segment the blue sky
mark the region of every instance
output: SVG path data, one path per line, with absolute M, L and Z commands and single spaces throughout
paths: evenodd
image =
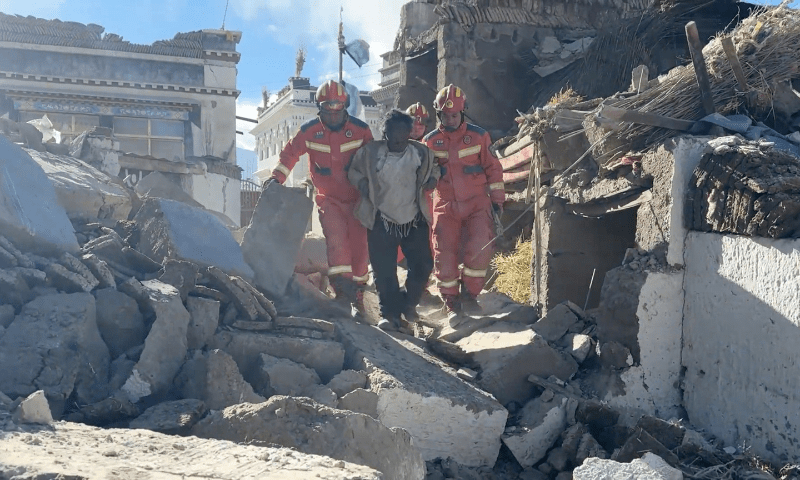
M 0 12 L 8 14 L 31 15 L 42 18 L 98 24 L 104 27 L 106 33 L 114 33 L 133 43 L 149 44 L 157 40 L 170 39 L 178 32 L 221 28 L 224 20 L 225 29 L 242 31 L 242 39 L 237 48 L 242 57 L 238 65 L 237 87 L 242 92 L 237 102 L 237 115 L 256 118 L 256 107 L 261 103 L 261 87 L 265 86 L 275 94 L 294 73 L 296 51 L 302 44 L 308 52 L 303 75 L 310 77 L 313 85 L 338 75 L 338 54 L 336 46 L 340 6 L 343 7 L 344 34 L 347 41 L 362 38 L 370 44 L 370 62 L 360 69 L 347 56 L 344 61 L 345 78 L 364 90 L 374 89 L 379 81 L 380 55 L 391 49 L 399 24 L 401 0 L 162 0 L 0 0 Z M 238 135 L 238 147 L 252 149 L 254 141 L 251 135 Z M 239 121 L 238 129 L 246 132 L 255 125 Z

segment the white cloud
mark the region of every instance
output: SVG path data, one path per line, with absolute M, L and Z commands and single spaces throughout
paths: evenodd
M 236 119 L 236 130 L 244 132 L 243 135 L 236 134 L 236 147 L 253 151 L 255 150 L 255 138 L 248 133 L 257 125 L 254 123 Z M 240 96 L 236 102 L 236 116 L 238 116 L 256 120 L 258 116 L 257 108 L 261 105 L 261 98 L 245 98 Z
M 268 22 L 267 31 L 279 42 L 295 48 L 301 44 L 316 46 L 309 53 L 309 62 L 317 61 L 316 71 L 338 71 L 338 50 L 336 46 L 341 5 L 343 9 L 344 35 L 347 42 L 360 38 L 370 44 L 370 62 L 360 69 L 349 57 L 344 59 L 345 78 L 349 78 L 362 89 L 374 89 L 381 78 L 377 73 L 381 60 L 380 55 L 391 49 L 399 26 L 401 6 L 408 0 L 385 0 L 379 2 L 368 0 L 270 0 L 233 0 L 232 5 L 235 12 L 249 20 L 260 18 Z

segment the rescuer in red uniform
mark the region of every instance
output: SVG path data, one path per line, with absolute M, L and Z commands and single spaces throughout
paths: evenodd
M 429 117 L 427 109 L 419 102 L 411 105 L 406 109 L 406 113 L 414 119 L 414 122 L 410 136 L 412 140 L 422 141 L 427 129 L 427 121 Z
M 368 279 L 368 262 L 367 229 L 352 215 L 360 196 L 358 190 L 348 181 L 346 169 L 352 157 L 361 146 L 372 141 L 373 137 L 367 124 L 360 120 L 349 116 L 346 110 L 348 96 L 343 86 L 334 80 L 328 80 L 317 89 L 316 100 L 319 109 L 318 118 L 305 122 L 280 152 L 279 161 L 268 181 L 284 182 L 301 155 L 308 154 L 311 180 L 316 189 L 315 200 L 319 210 L 321 224 L 326 241 L 328 264 L 328 275 L 337 298 L 354 304 L 363 312 L 363 288 Z
M 449 314 L 472 313 L 480 310 L 476 298 L 483 286 L 486 274 L 494 249 L 491 243 L 495 235 L 492 208 L 500 214 L 505 197 L 501 163 L 489 150 L 491 142 L 489 134 L 483 129 L 465 122 L 466 96 L 460 88 L 451 84 L 440 91 L 435 98 L 434 105 L 439 123 L 438 128 L 427 135 L 424 140 L 425 144 L 434 151 L 443 172 L 434 193 L 433 239 L 435 272 L 445 308 Z M 465 294 L 459 301 L 459 279 L 463 283 Z

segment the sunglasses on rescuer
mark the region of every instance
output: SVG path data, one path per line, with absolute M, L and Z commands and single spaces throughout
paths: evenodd
M 344 109 L 344 103 L 340 101 L 327 101 L 320 104 L 321 108 L 327 111 L 339 111 Z

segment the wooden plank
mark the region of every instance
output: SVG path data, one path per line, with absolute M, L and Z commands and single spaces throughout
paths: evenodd
M 633 111 L 607 105 L 603 105 L 597 115 L 606 119 L 618 122 L 622 121 L 641 124 L 682 131 L 689 131 L 694 124 L 694 121 L 689 121 L 646 112 Z
M 738 58 L 732 38 L 728 37 L 724 37 L 721 41 L 724 51 L 728 60 L 731 65 L 733 72 L 739 86 L 741 92 L 746 92 L 749 90 L 743 70 Z
M 696 23 L 692 21 L 686 24 L 685 29 L 688 44 L 692 59 L 698 85 L 700 90 L 701 102 L 705 115 L 709 115 L 715 113 L 715 109 L 709 76 L 704 58 L 702 52 L 702 46 L 697 29 Z
M 533 144 L 529 144 L 529 145 L 517 152 L 509 156 L 500 159 L 501 166 L 503 167 L 503 171 L 508 171 L 523 165 L 530 163 L 533 156 L 534 150 Z
M 531 144 L 534 140 L 530 135 L 526 135 L 508 146 L 500 152 L 497 152 L 504 158 L 510 156 L 518 152 L 526 147 Z
M 503 181 L 508 184 L 513 183 L 524 181 L 528 181 L 527 180 L 530 174 L 529 168 L 524 170 L 515 172 L 503 173 Z

